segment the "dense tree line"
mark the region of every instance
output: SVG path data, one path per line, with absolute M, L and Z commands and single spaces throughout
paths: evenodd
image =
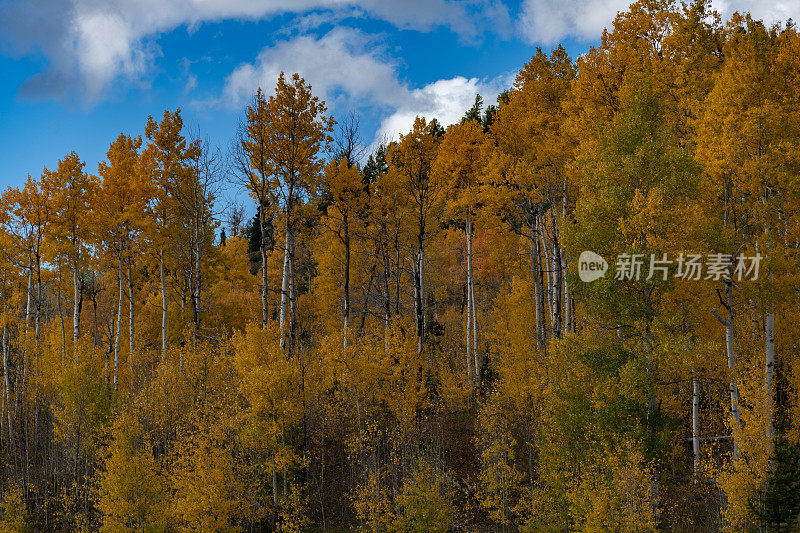
M 281 75 L 273 91 L 258 90 L 245 108 L 235 137 L 224 152 L 186 130 L 179 110 L 147 119 L 143 136 L 119 135 L 94 173 L 74 152 L 0 197 L 0 295 L 2 299 L 2 388 L 0 443 L 3 531 L 518 531 L 793 530 L 800 514 L 800 278 L 800 36 L 791 22 L 771 27 L 738 13 L 725 22 L 702 0 L 685 5 L 665 0 L 641 0 L 618 16 L 598 46 L 574 60 L 560 46 L 547 55 L 538 48 L 510 89 L 484 110 L 480 96 L 461 122 L 446 128 L 419 116 L 408 133 L 368 154 L 360 139 L 357 114 L 335 120 L 302 77 Z M 584 282 L 584 250 L 609 262 L 606 275 Z M 249 206 L 226 206 L 222 191 L 233 184 L 248 194 Z

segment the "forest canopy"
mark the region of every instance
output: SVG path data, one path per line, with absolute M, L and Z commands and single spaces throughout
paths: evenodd
M 74 151 L 0 196 L 0 308 L 2 320 L 2 405 L 0 409 L 0 531 L 689 531 L 792 531 L 800 515 L 800 37 L 792 21 L 771 26 L 740 13 L 725 21 L 704 1 L 640 0 L 618 15 L 597 46 L 572 59 L 560 45 L 547 53 L 538 47 L 497 102 L 485 106 L 480 94 L 460 122 L 444 127 L 434 118 L 417 117 L 409 131 L 371 151 L 361 142 L 358 113 L 335 118 L 303 77 L 288 72 L 251 96 L 229 147 L 220 148 L 189 131 L 178 108 L 143 120 L 144 135 L 119 134 L 95 170 Z M 224 189 L 240 189 L 248 204 L 230 205 Z

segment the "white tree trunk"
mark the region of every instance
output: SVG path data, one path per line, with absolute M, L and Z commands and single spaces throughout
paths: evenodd
M 574 321 L 572 300 L 566 276 L 564 276 L 563 279 L 564 301 L 564 332 L 565 334 L 574 332 Z M 567 268 L 566 257 L 562 248 L 562 267 L 565 273 Z
M 554 278 L 555 272 L 554 264 L 552 254 L 552 246 L 548 246 L 546 235 L 546 227 L 547 223 L 543 214 L 538 223 L 539 227 L 540 249 L 543 253 L 543 261 L 545 270 L 544 275 L 546 282 L 544 288 L 550 320 L 548 328 L 545 323 L 545 338 L 549 339 L 551 334 L 554 334 L 554 323 L 556 314 L 555 307 L 557 297 L 555 293 L 555 282 Z
M 198 229 L 194 249 L 194 278 L 192 299 L 193 301 L 193 315 L 194 329 L 193 334 L 195 343 L 197 340 L 197 335 L 199 330 L 200 318 L 200 308 L 202 300 L 202 288 L 203 282 L 201 266 L 202 266 L 202 246 L 205 239 L 205 232 Z
M 129 305 L 129 361 L 131 376 L 131 380 L 133 377 L 133 372 L 135 348 L 135 304 L 132 281 L 132 268 L 129 261 L 127 268 L 127 282 Z
M 64 312 L 62 304 L 62 297 L 61 284 L 59 283 L 57 291 L 57 303 L 59 319 L 60 323 L 62 356 L 61 363 L 63 366 L 66 355 L 66 337 L 64 319 Z M 61 278 L 61 274 L 59 272 L 59 281 L 63 281 Z
M 124 295 L 123 288 L 123 278 L 122 253 L 120 252 L 118 257 L 119 261 L 118 274 L 118 305 L 116 321 L 116 328 L 114 344 L 114 364 L 112 381 L 114 390 L 118 391 L 118 375 L 120 352 L 120 344 L 123 304 Z
M 537 348 L 543 353 L 546 346 L 544 330 L 545 318 L 545 312 L 543 282 L 541 274 L 541 258 L 540 241 L 538 231 L 538 222 L 534 221 L 529 226 L 531 233 L 532 248 L 531 251 L 531 271 L 534 283 L 535 317 L 535 327 L 534 331 Z
M 568 262 L 568 258 L 563 246 L 560 248 L 561 258 L 562 275 L 564 298 L 563 306 L 564 324 L 564 333 L 574 333 L 574 315 L 572 305 L 572 301 L 566 276 Z M 566 180 L 566 175 L 562 192 L 562 220 L 567 221 L 568 211 L 568 202 Z
M 37 345 L 37 358 L 38 356 L 38 342 L 40 335 L 42 308 L 42 293 L 41 270 L 41 260 L 37 251 L 37 260 L 36 264 L 37 272 L 36 295 L 35 333 Z
M 77 360 L 80 331 L 80 303 L 81 291 L 78 268 L 77 266 L 73 268 L 73 286 L 74 290 L 73 307 L 73 337 L 75 356 L 76 360 Z
M 561 244 L 559 237 L 559 230 L 557 221 L 554 210 L 551 210 L 552 234 L 552 261 L 551 266 L 553 283 L 552 294 L 552 328 L 554 337 L 560 339 L 563 332 L 563 315 L 562 302 L 563 304 L 562 292 L 564 284 L 564 272 L 562 260 L 563 254 Z
M 12 421 L 11 398 L 10 393 L 11 391 L 9 375 L 9 360 L 8 337 L 8 328 L 7 323 L 4 318 L 2 341 L 3 375 L 4 373 L 4 391 L 7 404 L 6 412 L 7 414 L 9 445 L 10 450 L 14 450 L 14 434 Z M 6 307 L 6 295 L 4 290 L 3 296 L 4 312 Z
M 167 295 L 163 247 L 159 251 L 160 282 L 161 284 L 162 308 L 162 322 L 161 326 L 162 348 L 162 362 L 166 363 L 168 355 L 168 314 Z
M 725 341 L 727 357 L 727 361 L 730 374 L 729 390 L 734 433 L 733 444 L 733 452 L 734 460 L 737 460 L 739 455 L 739 448 L 737 432 L 741 425 L 741 421 L 739 409 L 739 395 L 736 376 L 736 359 L 734 341 L 734 329 L 733 324 L 734 314 L 733 305 L 732 282 L 726 282 L 725 289 L 727 314 L 727 318 L 721 317 L 716 311 L 712 311 L 715 316 L 725 326 Z
M 736 429 L 740 428 L 741 422 L 740 414 L 738 405 L 739 397 L 738 388 L 736 378 L 736 359 L 734 345 L 733 324 L 729 321 L 726 327 L 726 347 L 728 358 L 728 366 L 731 373 L 730 386 L 729 384 L 730 392 L 731 410 L 734 423 Z M 738 452 L 739 448 L 737 439 L 734 436 L 734 458 L 738 458 Z
M 27 299 L 25 315 L 25 321 L 27 327 L 29 324 L 29 318 L 31 313 L 32 295 L 32 265 L 30 265 L 28 269 L 27 284 Z
M 417 327 L 418 339 L 418 353 L 422 353 L 426 328 L 425 319 L 425 298 L 424 271 L 423 267 L 424 263 L 424 250 L 421 245 L 417 256 L 416 275 L 417 273 L 416 302 Z

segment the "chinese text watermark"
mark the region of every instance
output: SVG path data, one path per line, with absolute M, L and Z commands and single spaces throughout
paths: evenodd
M 655 279 L 665 281 L 670 278 L 686 280 L 704 280 L 717 281 L 734 279 L 738 281 L 747 280 L 754 281 L 758 279 L 762 257 L 759 253 L 751 256 L 718 253 L 698 254 L 682 252 L 672 259 L 667 253 L 658 254 L 623 253 L 616 257 L 614 279 L 622 281 L 634 281 Z M 591 251 L 585 251 L 580 254 L 578 262 L 578 271 L 580 279 L 585 282 L 591 282 L 605 276 L 609 265 L 602 256 Z

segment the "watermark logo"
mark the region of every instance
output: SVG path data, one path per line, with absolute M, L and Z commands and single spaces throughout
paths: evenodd
M 578 266 L 579 278 L 584 282 L 592 282 L 604 276 L 608 268 L 608 264 L 603 257 L 591 251 L 584 251 L 579 255 Z
M 762 257 L 758 252 L 755 256 L 735 255 L 718 253 L 700 254 L 682 252 L 673 260 L 665 253 L 660 255 L 650 254 L 649 258 L 642 254 L 620 254 L 616 257 L 614 280 L 629 281 L 649 280 L 656 278 L 665 281 L 670 277 L 686 280 L 708 280 L 715 281 L 735 279 L 739 281 L 746 280 L 754 281 L 758 279 Z M 592 282 L 604 276 L 608 268 L 608 263 L 599 255 L 591 251 L 584 251 L 579 255 L 578 270 L 580 279 L 584 282 Z

